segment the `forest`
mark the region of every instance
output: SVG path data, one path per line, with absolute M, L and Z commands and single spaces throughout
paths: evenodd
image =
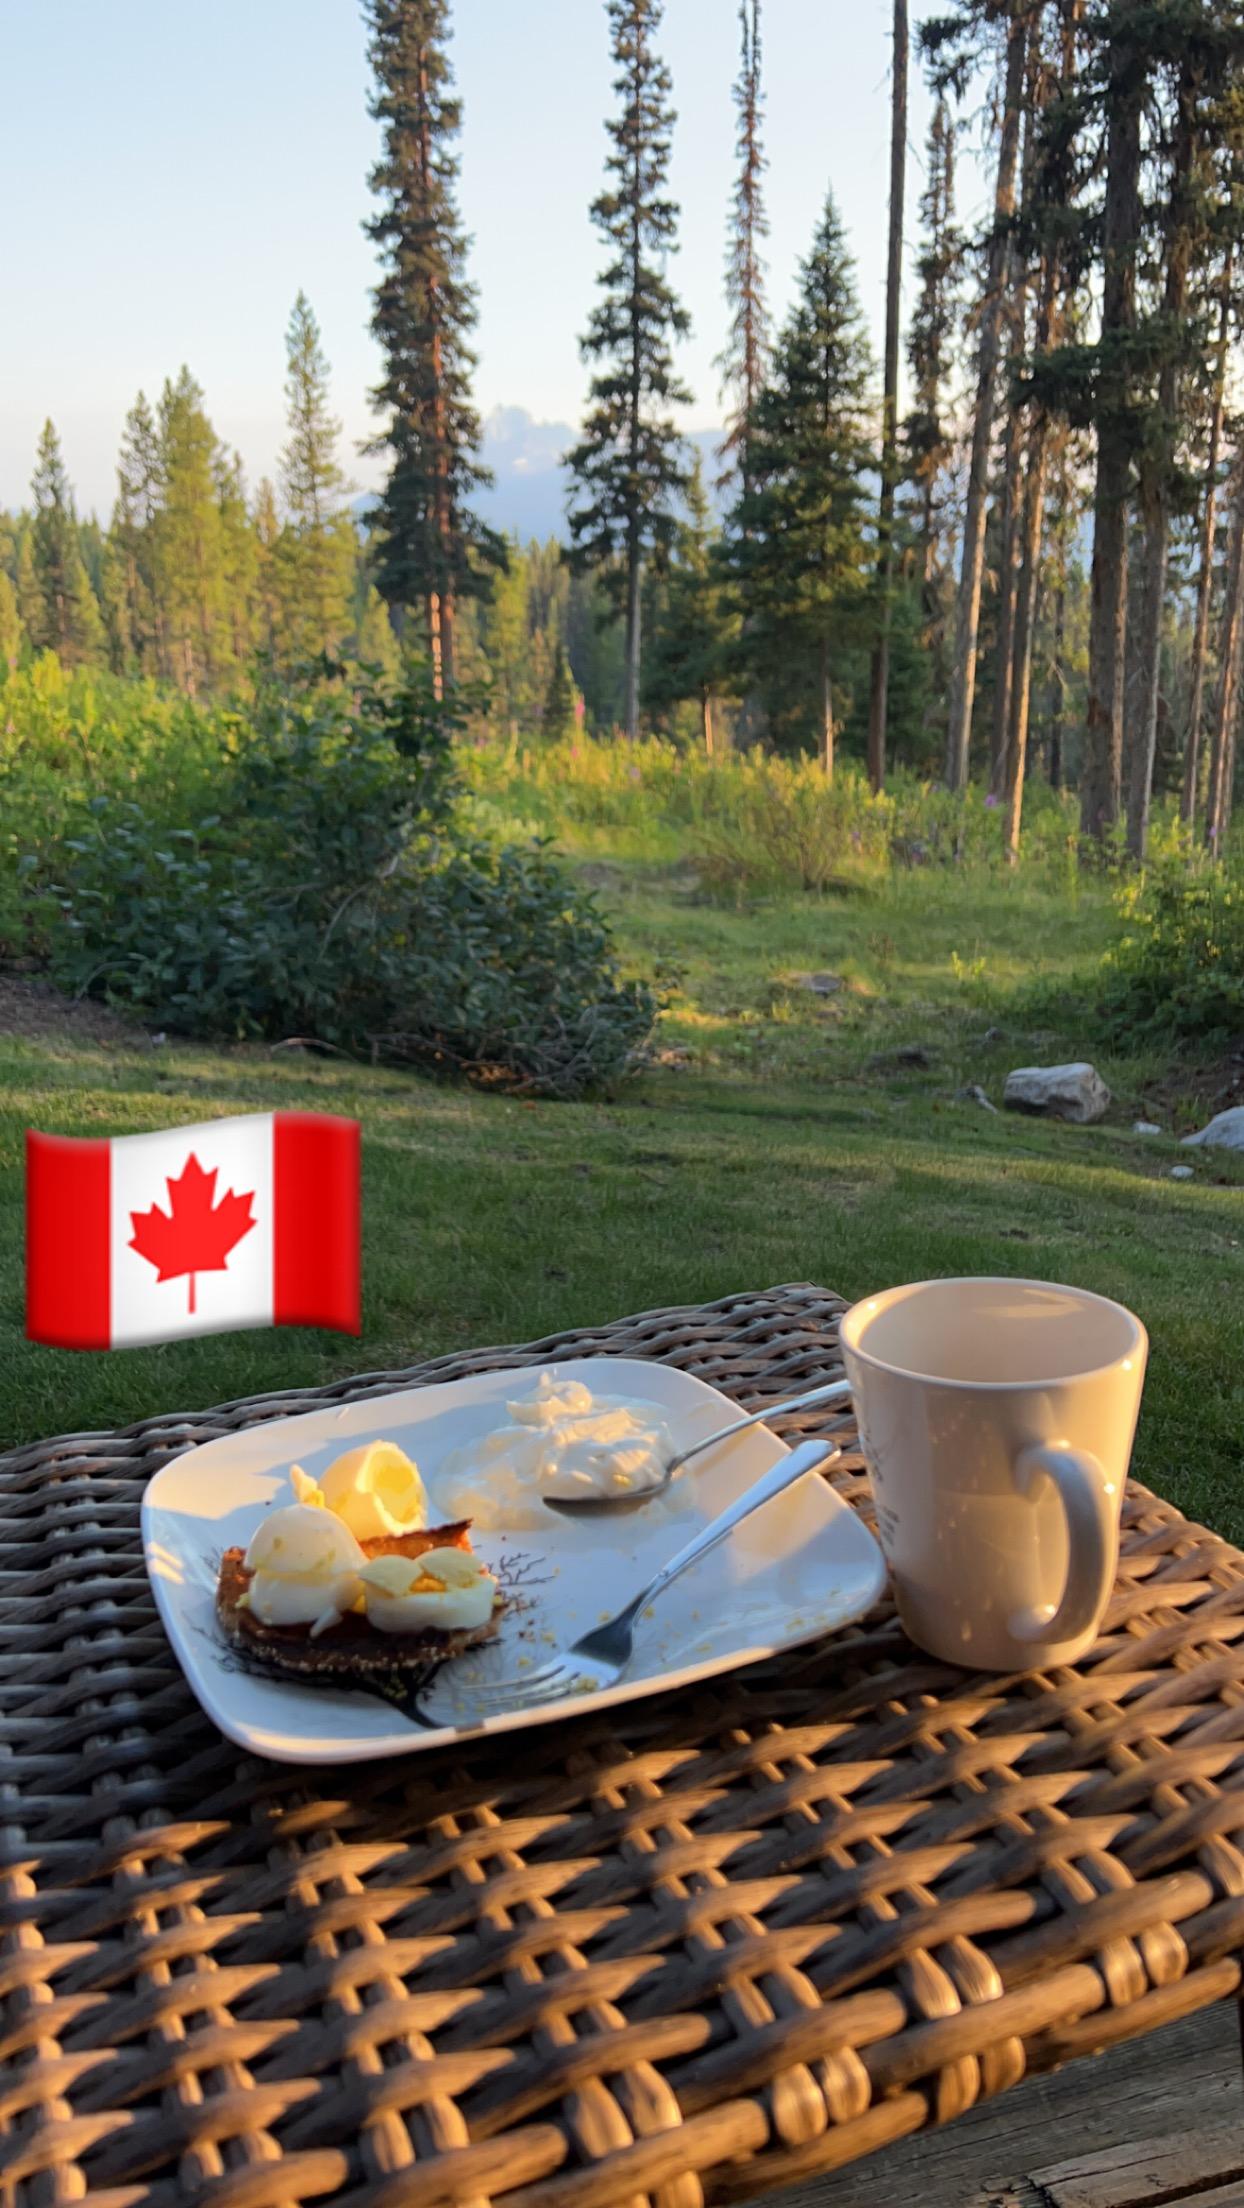
M 475 516 L 481 430 L 471 393 L 474 298 L 455 194 L 462 116 L 451 73 L 449 0 L 370 0 L 368 19 L 381 152 L 374 171 L 375 330 L 385 365 L 373 398 L 386 481 L 375 499 L 354 494 L 313 305 L 300 293 L 287 322 L 287 434 L 277 478 L 249 487 L 187 366 L 135 401 L 121 431 L 115 504 L 106 525 L 79 517 L 52 421 L 39 438 L 28 507 L 0 517 L 0 661 L 16 669 L 51 651 L 66 669 L 99 667 L 212 701 L 322 656 L 388 671 L 421 656 L 439 692 L 457 685 L 469 720 L 510 738 L 652 732 L 714 752 L 755 747 L 862 767 L 876 791 L 896 767 L 953 790 L 986 785 L 1008 849 L 1020 849 L 1024 792 L 1033 777 L 1078 791 L 1083 835 L 1145 856 L 1155 798 L 1213 849 L 1227 835 L 1236 783 L 1244 621 L 1244 467 L 1236 352 L 1244 297 L 1244 27 L 1234 0 L 965 0 L 910 26 L 906 0 L 892 5 L 890 250 L 883 359 L 873 360 L 859 306 L 859 279 L 828 177 L 788 315 L 777 321 L 767 296 L 763 0 L 741 0 L 734 108 L 737 189 L 727 212 L 721 367 L 725 427 L 713 480 L 705 483 L 680 432 L 678 212 L 667 191 L 676 112 L 660 50 L 661 0 L 606 0 L 617 82 L 603 186 L 591 212 L 603 246 L 598 298 L 586 306 L 581 349 L 591 376 L 562 544 L 506 543 Z M 907 158 L 911 70 L 924 70 L 932 97 L 928 144 Z M 968 225 L 957 200 L 966 149 L 984 186 L 983 213 Z

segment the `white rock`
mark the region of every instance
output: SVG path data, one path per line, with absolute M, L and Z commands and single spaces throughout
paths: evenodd
M 1006 1078 L 1003 1102 L 1008 1108 L 1055 1117 L 1080 1124 L 1091 1124 L 1103 1116 L 1110 1103 L 1110 1092 L 1095 1069 L 1085 1061 L 1050 1067 L 1030 1067 L 1013 1070 Z
M 1237 1106 L 1219 1113 L 1201 1130 L 1184 1138 L 1185 1146 L 1207 1146 L 1244 1151 L 1244 1106 Z
M 1132 1132 L 1137 1135 L 1149 1136 L 1161 1134 L 1163 1130 L 1158 1124 L 1143 1120 L 1138 1120 L 1133 1125 Z
M 1169 1169 L 1167 1177 L 1179 1181 L 1190 1180 L 1194 1178 L 1194 1168 L 1184 1165 L 1178 1165 Z

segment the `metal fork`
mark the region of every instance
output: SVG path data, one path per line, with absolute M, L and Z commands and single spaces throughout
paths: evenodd
M 618 1683 L 631 1659 L 636 1620 L 678 1577 L 757 1511 L 812 1471 L 841 1455 L 841 1447 L 823 1436 L 799 1443 L 677 1552 L 616 1616 L 578 1639 L 571 1647 L 537 1669 L 515 1679 L 470 1681 L 470 1704 L 466 1706 L 466 1679 L 454 1677 L 456 1666 L 447 1666 L 433 1684 L 445 1689 L 456 1714 L 446 1713 L 445 1722 L 465 1723 L 573 1695 L 597 1693 Z M 427 1694 L 420 1697 L 422 1713 L 429 1717 Z

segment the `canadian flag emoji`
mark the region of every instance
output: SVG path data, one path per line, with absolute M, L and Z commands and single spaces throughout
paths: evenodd
M 328 1115 L 278 1112 L 245 1116 L 109 1140 L 80 1140 L 27 1131 L 27 1335 L 33 1340 L 74 1348 L 127 1346 L 228 1329 L 299 1323 L 358 1333 L 360 1323 L 360 1155 L 358 1122 Z

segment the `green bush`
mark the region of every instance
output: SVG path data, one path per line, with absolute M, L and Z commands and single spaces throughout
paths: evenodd
M 570 1095 L 613 1083 L 634 1063 L 655 1015 L 649 991 L 619 977 L 605 925 L 588 895 L 571 887 L 543 846 L 502 850 L 461 836 L 455 824 L 454 713 L 419 688 L 346 690 L 322 686 L 303 695 L 263 692 L 251 719 L 234 718 L 205 792 L 205 811 L 195 827 L 165 827 L 139 799 L 118 794 L 88 797 L 67 847 L 73 863 L 42 891 L 53 972 L 72 991 L 107 996 L 182 1032 L 235 1038 L 296 1035 L 375 1056 L 415 1059 L 535 1093 Z
M 1211 1044 L 1244 1034 L 1244 867 L 1203 864 L 1195 870 L 1171 860 L 1121 888 L 1117 902 L 1126 926 L 1120 942 L 1105 955 L 1101 1010 L 1108 1029 L 1121 1038 L 1151 1036 Z

